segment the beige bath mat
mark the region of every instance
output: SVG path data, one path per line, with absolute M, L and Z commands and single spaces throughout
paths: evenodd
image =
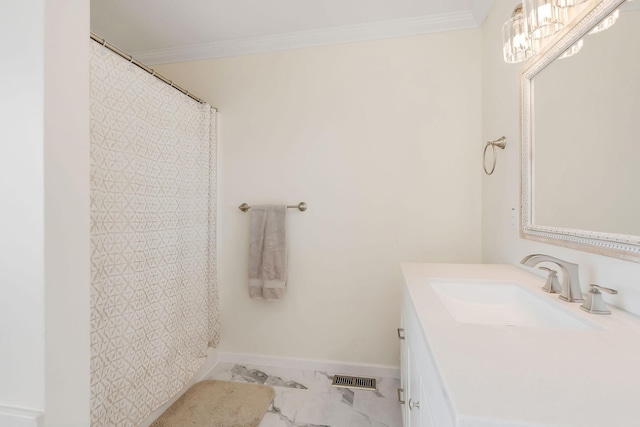
M 150 427 L 258 427 L 274 396 L 274 390 L 270 386 L 215 380 L 208 380 L 197 383 L 193 386 L 171 406 L 153 423 Z

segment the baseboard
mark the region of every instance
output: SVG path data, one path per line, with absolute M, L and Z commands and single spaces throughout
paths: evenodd
M 218 352 L 218 362 L 223 363 L 234 363 L 252 365 L 322 371 L 334 374 L 343 374 L 381 378 L 389 378 L 400 379 L 400 368 L 392 366 L 369 364 L 359 364 L 346 362 L 322 360 L 287 358 L 272 356 L 238 353 Z
M 187 391 L 191 386 L 209 376 L 219 362 L 218 358 L 219 354 L 216 349 L 210 348 L 207 355 L 207 358 L 199 370 L 195 373 L 193 377 L 175 396 L 153 412 L 138 425 L 138 427 L 148 427 Z M 5 425 L 0 422 L 0 427 Z
M 0 426 L 13 427 L 43 427 L 44 425 L 42 413 L 18 408 L 0 406 Z

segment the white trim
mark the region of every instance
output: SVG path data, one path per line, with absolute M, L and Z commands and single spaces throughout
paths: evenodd
M 0 406 L 0 426 L 13 427 L 44 427 L 43 413 L 22 409 L 3 406 Z
M 154 411 L 139 424 L 138 427 L 148 427 L 159 417 L 188 390 L 195 384 L 208 377 L 212 372 L 219 361 L 218 358 L 218 354 L 217 350 L 213 348 L 209 348 L 206 360 L 198 371 L 194 375 L 192 379 L 174 396 L 163 405 Z M 5 425 L 0 422 L 0 427 Z
M 221 363 L 233 363 L 262 366 L 322 371 L 334 374 L 341 374 L 382 378 L 387 378 L 400 379 L 400 368 L 392 366 L 369 364 L 358 364 L 346 362 L 308 359 L 285 358 L 281 357 L 251 354 L 220 352 L 217 359 Z
M 133 52 L 132 56 L 143 63 L 151 65 L 165 63 L 180 62 L 267 52 L 317 46 L 399 37 L 445 31 L 478 28 L 484 20 L 482 13 L 488 8 L 477 8 L 473 11 L 456 12 L 362 24 L 255 37 L 213 42 L 180 47 L 157 49 Z

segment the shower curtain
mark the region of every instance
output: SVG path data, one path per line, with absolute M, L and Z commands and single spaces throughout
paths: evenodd
M 216 168 L 215 114 L 209 105 L 196 102 L 100 45 L 91 42 L 91 404 L 92 426 L 135 426 L 179 391 L 191 378 L 205 360 L 207 347 L 217 345 L 219 330 L 215 254 Z

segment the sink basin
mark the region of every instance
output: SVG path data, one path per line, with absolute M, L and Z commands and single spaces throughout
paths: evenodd
M 544 294 L 536 295 L 514 282 L 451 281 L 435 281 L 430 283 L 435 292 L 453 318 L 459 323 L 489 325 L 497 325 L 530 328 L 579 329 L 594 329 L 593 325 L 578 317 L 557 307 L 544 299 Z

